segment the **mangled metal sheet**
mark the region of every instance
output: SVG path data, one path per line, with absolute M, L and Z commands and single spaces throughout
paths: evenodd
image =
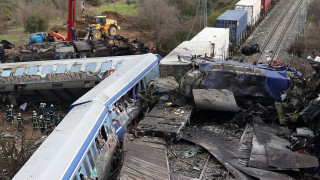
M 164 137 L 167 139 L 177 139 L 177 140 L 181 139 L 183 131 L 187 123 L 189 122 L 192 110 L 193 109 L 189 106 L 181 107 L 173 107 L 163 104 L 157 104 L 152 110 L 143 120 L 139 122 L 139 124 L 137 127 L 137 131 L 142 134 L 145 135 L 149 135 L 153 136 Z
M 166 143 L 164 139 L 152 137 L 144 137 L 133 139 L 127 134 L 124 139 L 124 143 L 123 147 L 124 153 L 124 162 L 118 178 L 121 180 L 143 180 L 147 179 L 160 180 L 169 180 L 170 178 L 168 161 L 167 156 Z
M 305 123 L 310 123 L 314 121 L 316 119 L 317 121 L 320 115 L 320 97 L 319 97 L 315 99 L 311 102 L 310 103 L 300 114 L 302 116 Z
M 292 179 L 291 177 L 278 173 L 260 169 L 249 167 L 242 163 L 241 162 L 247 159 L 249 159 L 250 155 L 249 151 L 243 150 L 243 145 L 235 140 L 234 138 L 224 136 L 212 132 L 201 130 L 195 130 L 193 131 L 187 131 L 183 139 L 185 139 L 201 146 L 208 150 L 212 155 L 216 158 L 238 179 L 251 179 L 251 176 L 260 179 L 284 179 L 282 180 L 288 179 Z
M 252 139 L 252 146 L 251 153 L 250 157 L 249 166 L 258 168 L 263 169 L 269 169 L 269 167 L 267 162 L 268 158 L 267 159 L 267 154 L 265 146 L 262 145 L 258 143 L 256 136 L 254 135 Z
M 75 41 L 74 44 L 75 48 L 80 52 L 81 51 L 89 51 L 90 49 L 90 47 L 86 41 Z
M 263 122 L 260 117 L 255 117 L 253 123 L 255 134 L 257 138 L 257 142 L 262 145 L 266 148 L 266 153 L 268 166 L 283 169 L 294 169 L 314 167 L 320 166 L 319 165 L 317 158 L 309 155 L 304 154 L 300 154 L 292 151 L 286 148 L 290 146 L 290 142 L 288 140 L 278 136 L 280 130 L 279 126 L 275 125 L 270 125 Z M 261 162 L 265 162 L 265 160 Z
M 317 167 L 319 166 L 318 159 L 318 158 L 309 155 L 291 152 L 288 150 L 284 150 L 272 148 L 267 147 L 267 151 L 268 163 L 269 166 L 276 167 L 282 169 L 287 169 L 306 168 Z
M 233 92 L 230 91 L 226 89 L 193 89 L 194 103 L 195 101 L 196 108 L 201 109 L 211 110 L 222 111 L 226 111 L 237 112 L 238 108 Z

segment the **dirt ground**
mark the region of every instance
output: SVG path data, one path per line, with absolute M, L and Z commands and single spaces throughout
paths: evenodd
M 106 11 L 101 14 L 102 15 L 107 16 L 107 18 L 116 20 L 121 29 L 119 30 L 117 34 L 126 38 L 129 38 L 129 41 L 132 41 L 136 39 L 140 41 L 146 43 L 144 44 L 150 47 L 153 47 L 154 45 L 151 34 L 150 30 L 146 29 L 140 29 L 136 27 L 134 23 L 135 21 L 135 17 L 131 16 L 125 16 L 113 11 Z M 85 18 L 85 20 L 81 20 L 77 22 L 77 30 L 80 31 L 86 30 L 89 26 L 91 23 L 92 25 L 93 16 L 88 16 L 88 14 Z M 64 33 L 62 29 L 60 27 L 59 32 Z

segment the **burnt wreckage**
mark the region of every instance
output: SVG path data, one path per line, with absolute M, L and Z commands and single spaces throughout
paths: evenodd
M 17 62 L 40 61 L 44 60 L 65 59 L 72 58 L 71 55 L 73 51 L 77 54 L 77 58 L 90 57 L 94 57 L 117 56 L 126 55 L 143 54 L 151 52 L 151 49 L 141 42 L 136 39 L 130 42 L 129 39 L 118 35 L 115 36 L 109 36 L 103 39 L 99 39 L 91 41 L 82 40 L 69 42 L 49 42 L 38 44 L 31 45 L 15 46 L 8 42 L 7 41 L 3 42 L 5 50 L 5 55 L 1 62 Z
M 154 89 L 148 94 L 152 97 L 157 96 L 158 102 L 153 110 L 146 114 L 129 137 L 130 144 L 139 144 L 138 148 L 143 149 L 140 145 L 157 149 L 145 156 L 137 157 L 133 162 L 133 155 L 134 149 L 125 149 L 124 164 L 119 176 L 122 180 L 128 177 L 135 177 L 141 179 L 148 177 L 156 179 L 197 179 L 201 178 L 208 179 L 224 179 L 232 176 L 238 179 L 299 179 L 307 177 L 316 178 L 320 171 L 318 159 L 320 157 L 319 128 L 320 99 L 318 95 L 320 79 L 316 72 L 307 79 L 303 79 L 300 73 L 294 69 L 287 66 L 273 66 L 262 64 L 255 65 L 217 59 L 194 57 L 179 57 L 185 60 L 191 60 L 193 68 L 182 77 L 180 83 L 174 82 L 173 78 L 158 78 L 150 85 Z M 141 171 L 141 162 L 151 163 L 152 167 L 162 169 L 161 176 L 154 177 L 147 171 Z M 154 145 L 147 141 L 145 136 L 156 136 L 167 140 L 167 149 L 162 142 L 154 141 Z M 163 162 L 157 166 L 151 157 L 156 157 Z M 211 155 L 216 165 L 207 165 Z M 191 117 L 191 105 L 194 105 L 196 110 Z M 209 153 L 209 157 L 205 159 L 201 157 Z M 167 160 L 169 167 L 162 161 Z M 132 162 L 138 165 L 136 167 L 132 166 Z M 169 168 L 168 174 L 163 173 Z M 190 110 L 186 110 L 189 106 Z

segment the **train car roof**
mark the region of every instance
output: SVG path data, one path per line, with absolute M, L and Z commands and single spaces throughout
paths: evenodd
M 78 100 L 75 104 L 82 102 L 87 102 L 73 107 L 60 124 L 54 130 L 20 170 L 13 179 L 19 180 L 22 179 L 63 179 L 67 176 L 71 176 L 73 171 L 70 170 L 70 166 L 74 169 L 82 157 L 81 155 L 85 152 L 88 146 L 97 132 L 104 118 L 107 113 L 107 109 L 105 103 L 114 101 L 118 98 L 117 93 L 122 93 L 122 90 L 132 83 L 134 85 L 138 80 L 135 78 L 142 76 L 160 60 L 158 55 L 150 54 L 132 56 L 135 57 L 121 68 L 99 84 L 97 88 L 94 88 Z M 101 99 L 102 95 L 105 99 Z M 96 99 L 100 99 L 97 101 L 93 101 Z
M 98 118 L 103 112 L 104 114 L 105 106 L 97 102 L 90 102 L 81 106 L 77 106 L 70 111 L 59 125 L 53 131 L 43 143 L 25 164 L 15 176 L 13 179 L 19 180 L 22 179 L 63 179 L 63 177 L 69 167 L 71 163 L 76 157 L 77 153 L 83 148 L 82 144 L 86 141 L 92 130 L 99 120 Z M 80 162 L 81 157 L 78 157 Z
M 133 59 L 122 65 L 122 67 L 96 86 L 94 88 L 74 102 L 72 106 L 75 106 L 84 103 L 92 101 L 97 100 L 104 104 L 111 98 L 115 96 L 119 91 L 119 89 L 123 89 L 125 87 L 134 85 L 134 80 L 138 81 L 139 80 L 138 76 L 142 76 L 142 74 L 146 73 L 148 67 L 151 67 L 158 63 L 160 59 L 158 55 L 153 54 L 149 53 L 151 54 L 138 55 Z
M 120 56 L 104 57 L 86 58 L 71 59 L 57 60 L 36 61 L 23 62 L 15 63 L 2 63 L 0 69 L 12 68 L 21 67 L 41 66 L 53 65 L 66 64 L 77 64 L 95 62 L 101 61 L 118 60 L 129 60 L 134 58 L 136 57 L 131 55 L 129 56 Z

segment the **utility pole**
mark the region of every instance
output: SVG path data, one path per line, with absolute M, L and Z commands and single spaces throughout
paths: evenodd
M 207 0 L 203 0 L 203 9 L 204 23 L 204 28 L 207 27 Z

